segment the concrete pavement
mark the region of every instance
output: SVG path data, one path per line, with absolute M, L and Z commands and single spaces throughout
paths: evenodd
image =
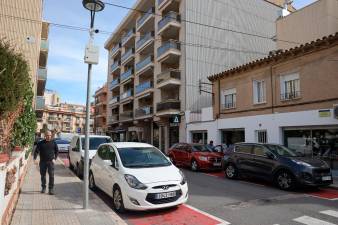
M 31 162 L 27 175 L 24 182 L 15 212 L 12 219 L 12 225 L 95 225 L 125 225 L 126 223 L 108 206 L 94 193 L 90 191 L 89 200 L 90 198 L 90 209 L 86 210 L 82 210 L 82 181 L 79 179 L 59 161 L 55 164 L 55 195 L 41 194 L 40 191 L 40 177 L 38 167 Z

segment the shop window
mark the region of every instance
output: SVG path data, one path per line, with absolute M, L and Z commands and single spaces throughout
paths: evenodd
M 265 130 L 257 130 L 256 133 L 256 142 L 261 143 L 267 143 L 267 131 Z
M 254 104 L 266 103 L 266 88 L 265 81 L 263 80 L 259 81 L 253 81 L 253 92 Z
M 204 132 L 192 132 L 192 142 L 194 143 L 207 144 L 208 140 L 208 135 L 206 131 Z
M 301 97 L 300 96 L 300 83 L 299 74 L 297 73 L 293 74 L 292 74 L 281 76 L 280 80 L 281 86 L 281 100 L 290 100 Z

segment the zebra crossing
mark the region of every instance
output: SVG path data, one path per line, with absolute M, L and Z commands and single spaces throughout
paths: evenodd
M 338 217 L 338 211 L 332 210 L 323 210 L 318 213 L 327 216 L 327 218 L 326 220 L 320 219 L 310 216 L 305 215 L 294 219 L 292 220 L 300 224 L 311 225 L 336 225 L 338 224 L 338 220 L 335 219 L 337 219 Z M 331 222 L 335 220 L 337 220 L 336 221 L 335 223 Z M 330 221 L 327 221 L 328 220 Z

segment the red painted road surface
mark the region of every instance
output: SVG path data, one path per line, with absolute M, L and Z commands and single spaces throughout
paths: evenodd
M 334 200 L 338 200 L 338 190 L 328 188 L 326 189 L 321 189 L 317 192 L 314 192 L 308 194 L 315 197 L 317 197 L 325 199 Z

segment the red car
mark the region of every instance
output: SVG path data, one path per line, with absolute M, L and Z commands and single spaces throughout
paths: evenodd
M 208 146 L 200 144 L 179 143 L 174 145 L 169 149 L 168 154 L 172 162 L 176 165 L 190 166 L 192 171 L 196 171 L 206 169 L 208 170 L 213 169 L 221 169 L 221 164 L 223 153 L 213 152 Z

